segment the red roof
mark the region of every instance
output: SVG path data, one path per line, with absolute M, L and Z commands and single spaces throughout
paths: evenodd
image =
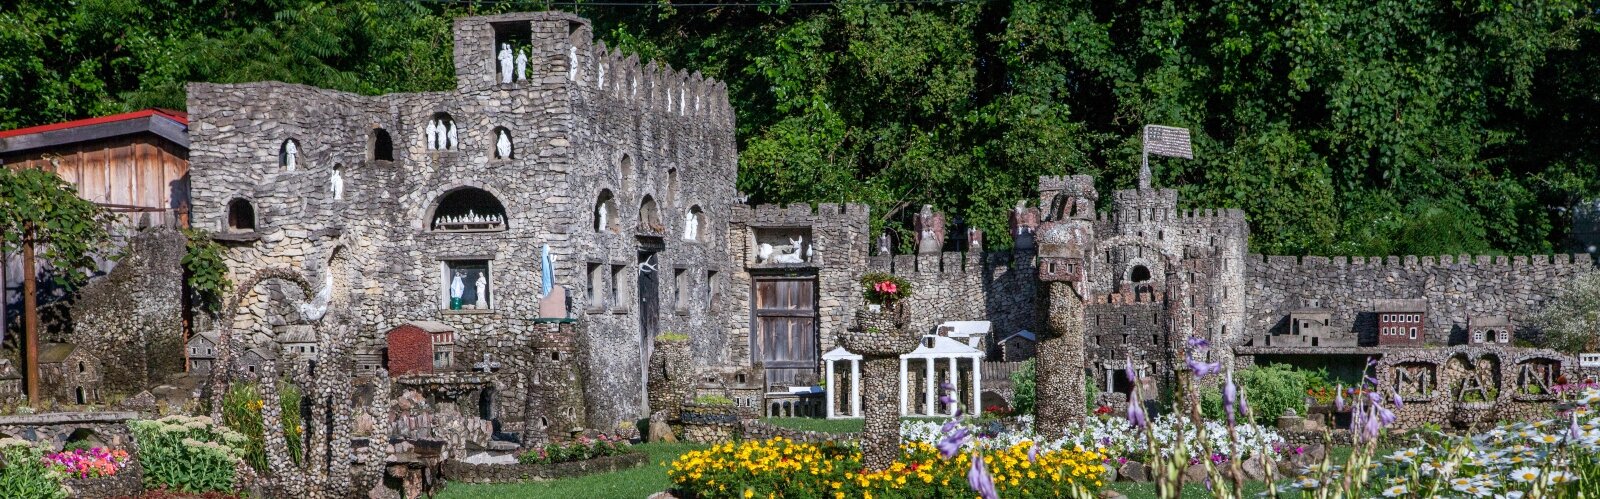
M 158 108 L 152 108 L 137 111 L 106 116 L 82 119 L 10 130 L 0 131 L 0 138 L 4 138 L 16 136 L 115 122 L 154 116 L 161 116 L 186 125 L 188 124 L 187 112 Z

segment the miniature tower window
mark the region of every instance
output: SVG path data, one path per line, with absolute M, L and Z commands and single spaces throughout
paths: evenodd
M 615 309 L 622 310 L 626 309 L 627 301 L 625 291 L 621 284 L 624 278 L 625 265 L 612 265 L 611 273 L 610 292 L 610 305 Z
M 708 311 L 715 311 L 719 308 L 715 304 L 720 300 L 721 292 L 720 284 L 717 280 L 717 271 L 707 271 L 706 276 L 706 283 L 707 295 L 705 304 Z
M 1149 269 L 1141 264 L 1133 268 L 1130 274 L 1131 281 L 1137 283 L 1151 280 L 1151 274 Z
M 227 217 L 227 229 L 231 232 L 243 232 L 254 231 L 256 228 L 256 219 L 255 212 L 252 205 L 248 200 L 241 198 L 236 198 L 229 203 Z
M 604 290 L 604 280 L 603 265 L 599 263 L 589 263 L 587 274 L 588 281 L 587 292 L 587 300 L 589 310 L 603 310 L 605 305 L 604 300 L 606 296 L 602 291 Z
M 663 232 L 665 229 L 661 221 L 658 208 L 654 200 L 651 196 L 645 195 L 642 200 L 639 209 L 638 231 L 642 233 L 650 233 L 657 234 Z
M 669 168 L 667 172 L 668 182 L 668 189 L 664 195 L 664 199 L 666 206 L 671 207 L 675 206 L 676 197 L 679 189 L 678 172 L 676 168 Z
M 499 84 L 509 84 L 515 81 L 522 81 L 526 79 L 526 71 L 531 53 L 532 33 L 531 25 L 528 21 L 516 22 L 490 23 L 494 34 L 494 41 L 489 59 L 495 75 L 495 82 Z
M 597 232 L 618 232 L 620 226 L 618 222 L 619 214 L 616 208 L 615 198 L 609 189 L 602 189 L 597 198 L 594 210 L 593 229 Z
M 281 143 L 278 155 L 279 165 L 284 171 L 295 171 L 298 167 L 301 154 L 303 152 L 297 140 L 292 139 L 286 139 Z
M 675 311 L 681 313 L 687 313 L 689 309 L 689 303 L 691 294 L 690 289 L 690 275 L 686 269 L 674 269 L 673 303 L 675 307 Z
M 496 197 L 484 190 L 470 187 L 464 187 L 447 192 L 436 202 L 430 221 L 430 229 L 435 231 L 472 232 L 503 231 L 507 228 L 506 210 Z
M 515 150 L 511 132 L 505 127 L 495 127 L 492 132 L 493 145 L 492 156 L 495 159 L 512 159 L 516 158 Z
M 705 215 L 702 209 L 698 205 L 690 207 L 685 216 L 682 239 L 690 241 L 703 242 L 706 240 L 704 227 L 705 223 Z
M 456 150 L 458 143 L 458 132 L 452 118 L 448 113 L 438 112 L 433 115 L 425 127 L 425 140 L 428 150 L 436 151 Z
M 445 308 L 449 310 L 490 310 L 493 306 L 491 299 L 493 293 L 491 287 L 492 281 L 490 263 L 486 260 L 454 260 L 443 262 L 443 271 L 441 276 L 442 300 Z
M 393 145 L 392 140 L 388 132 L 382 128 L 374 128 L 369 137 L 368 151 L 369 160 L 380 161 L 393 161 Z
M 635 166 L 631 155 L 623 154 L 619 161 L 619 171 L 621 179 L 621 184 L 624 191 L 632 191 L 634 187 Z

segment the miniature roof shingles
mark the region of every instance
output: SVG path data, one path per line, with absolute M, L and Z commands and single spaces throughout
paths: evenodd
M 1426 299 L 1374 299 L 1372 307 L 1374 312 L 1425 312 L 1427 305 Z
M 409 321 L 408 324 L 412 325 L 426 332 L 431 333 L 453 332 L 454 328 L 446 324 L 440 322 L 428 320 Z
M 39 347 L 38 359 L 41 364 L 61 363 L 76 350 L 76 346 L 69 343 L 45 343 Z
M 1473 316 L 1469 318 L 1469 327 L 1509 327 L 1511 323 L 1510 319 L 1506 316 Z

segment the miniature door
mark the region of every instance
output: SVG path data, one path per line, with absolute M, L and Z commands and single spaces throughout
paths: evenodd
M 785 386 L 807 384 L 816 379 L 816 368 L 819 362 L 815 278 L 772 277 L 756 279 L 753 284 L 751 354 L 752 362 L 764 365 L 768 388 L 778 384 Z

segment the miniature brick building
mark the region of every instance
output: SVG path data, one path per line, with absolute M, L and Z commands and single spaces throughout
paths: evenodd
M 1423 299 L 1374 299 L 1373 311 L 1378 317 L 1378 346 L 1403 346 L 1422 345 L 1425 340 L 1427 300 Z

